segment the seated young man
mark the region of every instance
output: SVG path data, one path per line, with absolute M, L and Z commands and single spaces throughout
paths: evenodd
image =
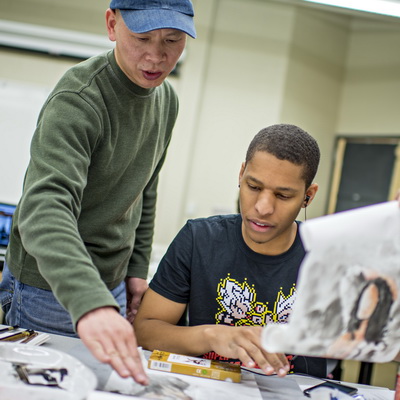
M 148 350 L 157 349 L 176 353 L 220 360 L 239 361 L 248 367 L 258 366 L 267 374 L 276 373 L 283 377 L 290 371 L 326 377 L 327 367 L 325 359 L 269 353 L 262 348 L 261 341 L 262 326 L 271 323 L 286 323 L 296 297 L 296 283 L 300 265 L 305 255 L 296 219 L 300 210 L 308 206 L 315 196 L 319 186 L 313 182 L 319 164 L 320 154 L 317 142 L 306 132 L 294 125 L 281 124 L 268 127 L 260 131 L 251 142 L 239 173 L 240 202 L 240 214 L 216 216 L 189 220 L 175 238 L 162 260 L 155 275 L 150 284 L 134 321 L 134 325 L 139 345 Z M 188 326 L 180 326 L 179 322 L 188 308 Z

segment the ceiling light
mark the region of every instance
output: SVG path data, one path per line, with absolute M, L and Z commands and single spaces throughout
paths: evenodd
M 400 17 L 400 2 L 396 1 L 384 0 L 324 0 L 320 1 L 314 0 L 303 0 L 305 1 L 338 7 L 361 11 L 379 14 L 397 17 Z
M 63 56 L 85 59 L 99 53 L 110 49 L 114 47 L 114 43 L 111 42 L 106 35 L 99 35 L 59 29 L 3 20 L 0 20 L 0 46 L 4 46 Z

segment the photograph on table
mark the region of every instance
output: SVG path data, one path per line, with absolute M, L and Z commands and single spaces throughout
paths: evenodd
M 263 331 L 263 345 L 267 351 L 341 359 L 350 359 L 372 362 L 387 362 L 393 360 L 400 349 L 400 305 L 399 301 L 400 273 L 400 210 L 396 201 L 391 201 L 312 219 L 301 224 L 300 233 L 307 253 L 300 269 L 297 287 L 297 298 L 287 325 L 268 324 Z

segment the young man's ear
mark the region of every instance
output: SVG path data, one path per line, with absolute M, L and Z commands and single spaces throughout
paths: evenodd
M 241 167 L 239 175 L 239 185 L 238 185 L 240 188 L 240 182 L 243 176 L 246 164 L 245 163 L 244 161 L 241 166 Z
M 304 201 L 302 207 L 304 208 L 308 206 L 311 203 L 315 196 L 318 190 L 318 184 L 314 183 L 306 190 Z

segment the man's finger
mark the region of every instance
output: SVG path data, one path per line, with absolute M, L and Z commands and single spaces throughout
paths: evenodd
M 133 337 L 133 340 L 129 340 L 125 343 L 122 341 L 118 342 L 114 356 L 115 357 L 111 357 L 111 364 L 122 377 L 131 376 L 134 378 L 136 382 L 147 385 L 148 383 L 148 379 L 145 373 L 141 356 L 140 351 L 136 346 L 136 342 Z
M 94 356 L 95 358 L 101 362 L 105 363 L 109 363 L 111 359 L 109 355 L 107 353 L 103 345 L 100 341 L 93 339 L 92 340 L 84 341 L 84 343 Z

